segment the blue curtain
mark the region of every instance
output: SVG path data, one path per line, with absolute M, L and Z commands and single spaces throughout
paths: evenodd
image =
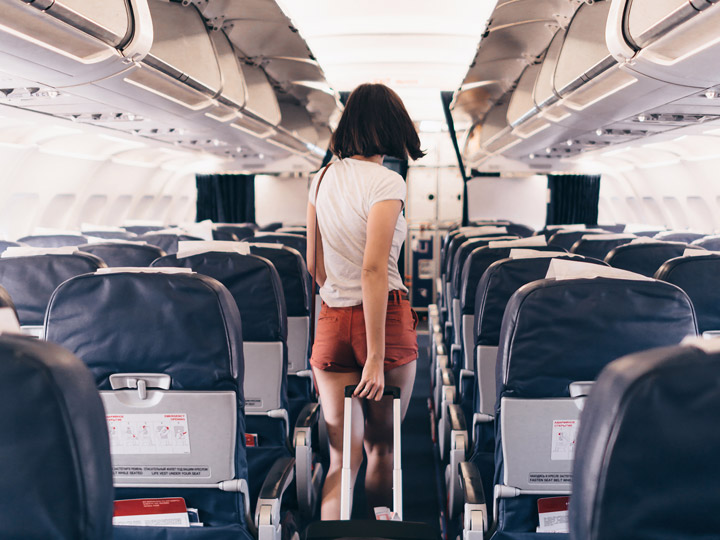
M 238 223 L 255 222 L 255 202 L 254 175 L 232 174 L 212 174 L 210 175 L 196 175 L 197 197 L 197 206 L 196 221 L 202 221 L 206 219 L 221 223 Z
M 597 223 L 600 185 L 601 175 L 548 175 L 549 201 L 547 205 L 546 225 L 569 224 L 580 224 L 593 225 Z

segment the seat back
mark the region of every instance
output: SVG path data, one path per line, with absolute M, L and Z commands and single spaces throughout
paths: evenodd
M 115 240 L 134 240 L 138 236 L 132 232 L 119 230 L 118 231 L 110 230 L 105 231 L 103 230 L 83 230 L 83 235 L 87 237 L 91 237 L 104 239 Z
M 601 370 L 616 357 L 653 347 L 674 344 L 697 332 L 694 310 L 688 296 L 678 287 L 659 281 L 631 276 L 616 279 L 605 277 L 539 280 L 522 287 L 509 300 L 503 319 L 496 372 L 497 398 L 496 409 L 495 478 L 499 527 L 503 530 L 533 532 L 537 524 L 536 503 L 539 494 L 570 493 L 571 475 L 575 436 L 583 397 L 571 397 L 572 383 L 595 380 Z M 557 261 L 551 264 L 549 273 L 560 266 Z M 587 268 L 596 265 L 580 265 Z M 560 264 L 573 265 L 566 261 Z
M 156 246 L 147 244 L 114 242 L 109 242 L 105 243 L 93 243 L 77 246 L 80 251 L 94 255 L 103 260 L 108 267 L 148 267 L 152 261 L 165 255 L 165 252 L 160 248 Z
M 0 338 L 0 406 L 5 413 L 0 419 L 0 461 L 5 465 L 0 476 L 0 520 L 2 524 L 2 537 L 9 540 L 38 540 L 51 538 L 61 540 L 104 540 L 112 537 L 113 492 L 109 446 L 103 406 L 91 375 L 81 361 L 59 346 L 27 337 L 4 334 Z
M 148 232 L 139 236 L 138 240 L 159 248 L 167 254 L 172 254 L 177 253 L 179 241 L 201 241 L 202 238 L 181 234 Z
M 270 261 L 259 256 L 232 251 L 207 251 L 188 256 L 182 252 L 176 255 L 168 255 L 153 262 L 151 267 L 158 268 L 166 267 L 187 268 L 200 274 L 214 278 L 224 285 L 233 297 L 241 315 L 244 358 L 245 364 L 245 409 L 247 414 L 266 414 L 272 411 L 287 411 L 287 319 L 284 296 L 280 277 Z M 247 244 L 232 243 L 239 246 L 247 248 Z
M 122 227 L 129 232 L 139 236 L 144 234 L 162 230 L 167 227 L 163 225 L 151 225 L 126 225 Z
M 641 274 L 648 277 L 652 277 L 662 264 L 669 259 L 682 256 L 687 246 L 683 243 L 673 242 L 652 241 L 648 242 L 623 244 L 609 252 L 605 259 L 607 263 L 614 267 Z
M 184 497 L 188 507 L 198 508 L 203 522 L 210 526 L 233 524 L 242 528 L 249 507 L 247 476 L 243 382 L 244 369 L 240 315 L 234 300 L 225 287 L 214 279 L 187 271 L 170 273 L 147 269 L 131 271 L 113 269 L 71 278 L 54 292 L 48 308 L 45 327 L 48 340 L 58 343 L 80 357 L 90 369 L 103 398 L 109 426 L 115 483 L 118 498 Z
M 710 235 L 693 241 L 691 244 L 711 251 L 720 251 L 720 235 Z
M 695 340 L 684 346 L 662 348 L 635 354 L 617 360 L 605 368 L 591 392 L 582 413 L 573 472 L 573 494 L 570 504 L 570 538 L 577 540 L 628 540 L 642 538 L 714 538 L 720 530 L 720 515 L 716 510 L 720 504 L 720 464 L 717 457 L 720 453 L 720 393 L 716 384 L 720 377 L 720 351 L 715 340 Z
M 19 243 L 34 247 L 53 248 L 57 247 L 76 246 L 88 243 L 87 237 L 82 235 L 60 234 L 55 235 L 32 235 L 23 237 L 17 240 Z
M 0 253 L 4 252 L 7 248 L 12 247 L 21 247 L 25 245 L 18 242 L 4 241 L 0 241 Z
M 700 333 L 707 331 L 720 331 L 720 289 L 717 285 L 718 276 L 720 276 L 720 254 L 714 253 L 709 253 L 705 255 L 680 257 L 668 260 L 660 268 L 656 274 L 656 278 L 678 286 L 686 292 L 693 303 L 698 321 L 698 329 Z
M 602 234 L 584 235 L 574 243 L 570 250 L 573 253 L 597 259 L 603 261 L 609 252 L 616 247 L 629 243 L 637 237 L 633 234 L 619 233 L 617 234 Z
M 578 231 L 570 230 L 561 230 L 554 233 L 548 240 L 548 245 L 558 248 L 562 248 L 566 251 L 570 250 L 576 242 L 585 236 L 590 236 L 598 234 L 606 234 L 609 232 L 601 229 L 587 229 Z
M 61 283 L 75 276 L 95 271 L 106 266 L 102 260 L 92 254 L 77 252 L 66 254 L 52 253 L 24 256 L 0 257 L 0 285 L 6 289 L 15 304 L 20 324 L 31 334 L 42 338 L 42 327 L 47 306 L 53 292 Z
M 704 233 L 700 233 L 688 231 L 663 231 L 656 234 L 654 238 L 659 240 L 673 242 L 680 242 L 689 244 L 706 236 Z
M 257 229 L 249 224 L 238 224 L 220 223 L 214 225 L 214 233 L 225 233 L 234 234 L 240 242 L 241 240 L 253 237 Z
M 288 234 L 269 232 L 256 232 L 252 240 L 253 242 L 264 243 L 274 243 L 281 244 L 294 249 L 300 253 L 306 261 L 307 243 L 307 239 L 303 236 L 295 234 Z

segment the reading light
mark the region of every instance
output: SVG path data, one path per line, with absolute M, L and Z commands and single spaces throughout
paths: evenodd
M 645 114 L 641 114 L 637 116 L 637 120 L 640 122 L 644 122 L 647 120 L 647 116 Z
M 530 153 L 528 157 L 532 160 L 536 158 L 534 157 L 536 157 L 534 153 Z
M 716 90 L 709 90 L 704 94 L 707 99 L 716 99 L 720 97 L 720 93 Z
M 604 133 L 603 129 L 599 128 L 595 131 L 595 132 L 597 136 L 602 136 Z

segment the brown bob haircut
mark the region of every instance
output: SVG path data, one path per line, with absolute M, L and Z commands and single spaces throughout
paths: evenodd
M 391 156 L 403 160 L 419 158 L 426 154 L 421 150 L 419 137 L 412 121 L 401 99 L 393 90 L 382 84 L 361 84 L 350 94 L 343 113 L 330 142 L 330 150 L 340 159 L 358 155 L 366 157 L 377 155 Z

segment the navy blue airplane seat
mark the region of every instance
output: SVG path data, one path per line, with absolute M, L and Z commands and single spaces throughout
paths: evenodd
M 27 244 L 23 244 L 19 242 L 5 241 L 0 240 L 0 253 L 4 252 L 7 248 L 12 247 L 18 247 L 27 246 Z
M 44 319 L 46 308 L 53 292 L 60 284 L 74 276 L 94 272 L 99 268 L 106 267 L 105 263 L 97 257 L 87 253 L 78 252 L 71 254 L 50 254 L 16 257 L 0 258 L 0 285 L 6 289 L 15 304 L 19 321 L 22 326 L 42 327 Z
M 178 243 L 182 241 L 200 241 L 202 238 L 182 234 L 162 233 L 154 233 L 150 232 L 139 236 L 136 240 L 145 242 L 150 245 L 158 247 L 168 254 L 173 254 L 178 252 Z
M 692 242 L 691 245 L 698 246 L 711 251 L 720 251 L 720 235 L 708 235 L 710 236 L 705 236 Z
M 701 233 L 686 231 L 663 231 L 656 234 L 653 238 L 660 240 L 674 242 L 680 242 L 688 244 L 705 237 L 705 234 Z
M 87 237 L 82 235 L 60 234 L 56 235 L 32 235 L 23 237 L 17 240 L 18 242 L 34 247 L 43 247 L 52 248 L 57 247 L 76 246 L 88 243 Z
M 637 237 L 635 235 L 618 233 L 619 234 L 599 235 L 593 235 L 586 238 L 581 238 L 576 241 L 571 248 L 569 252 L 601 260 L 604 260 L 608 253 L 616 247 L 629 243 Z
M 520 239 L 516 236 L 508 236 L 494 237 L 489 238 L 481 237 L 471 237 L 460 245 L 455 252 L 454 259 L 452 262 L 452 272 L 450 276 L 451 290 L 453 298 L 461 298 L 462 279 L 465 263 L 472 253 L 477 249 L 487 245 L 491 242 L 500 241 L 510 241 Z
M 496 522 L 499 531 L 532 532 L 537 525 L 537 499 L 543 496 L 522 492 L 569 493 L 573 446 L 569 444 L 557 445 L 564 450 L 555 455 L 555 439 L 548 438 L 557 422 L 565 422 L 579 415 L 579 409 L 571 397 L 571 382 L 594 381 L 604 367 L 616 358 L 650 348 L 680 343 L 685 337 L 696 335 L 697 327 L 693 306 L 687 295 L 676 286 L 656 280 L 596 278 L 548 279 L 533 282 L 519 289 L 509 301 L 503 318 L 496 369 L 497 399 L 495 409 L 496 426 L 494 483 L 498 492 Z
M 720 277 L 720 254 L 714 253 L 709 253 L 706 255 L 675 258 L 665 262 L 656 273 L 655 278 L 676 285 L 685 291 L 692 301 L 697 315 L 699 332 L 720 330 L 720 288 L 717 281 Z
M 306 261 L 307 247 L 307 241 L 306 237 L 300 235 L 269 232 L 256 232 L 254 237 L 245 239 L 246 241 L 262 243 L 273 243 L 285 245 L 298 251 Z
M 0 521 L 2 528 L 0 535 L 4 540 L 105 540 L 112 538 L 113 490 L 109 444 L 104 409 L 91 375 L 81 361 L 61 347 L 27 337 L 5 334 L 0 337 L 0 407 L 4 413 L 0 419 L 0 460 L 3 464 L 3 471 L 0 475 Z
M 48 307 L 45 328 L 48 340 L 60 344 L 81 358 L 89 368 L 101 393 L 109 415 L 142 411 L 146 414 L 159 412 L 188 415 L 187 431 L 191 452 L 145 456 L 147 465 L 188 467 L 186 460 L 192 460 L 188 470 L 205 467 L 204 478 L 149 476 L 136 477 L 123 474 L 121 464 L 133 469 L 126 460 L 134 456 L 121 452 L 114 454 L 116 499 L 183 497 L 189 508 L 197 508 L 204 528 L 198 529 L 116 526 L 113 532 L 115 540 L 203 538 L 228 540 L 234 538 L 250 540 L 246 510 L 247 490 L 248 466 L 245 445 L 245 402 L 243 389 L 244 369 L 242 333 L 239 310 L 230 292 L 216 280 L 199 274 L 118 271 L 109 273 L 81 275 L 66 281 L 55 291 Z M 224 407 L 218 409 L 213 420 L 205 419 L 207 411 L 197 411 L 197 400 L 210 399 L 221 394 Z M 226 491 L 219 489 L 218 474 L 204 459 L 212 459 L 216 467 L 229 469 L 228 475 L 241 484 Z M 147 398 L 139 397 L 143 406 L 130 408 L 140 390 L 139 380 L 145 382 Z M 222 425 L 230 436 L 204 432 L 215 429 L 214 424 Z M 204 454 L 221 451 L 223 459 Z M 191 483 L 201 483 L 197 488 L 186 487 Z
M 117 242 L 110 242 L 106 243 L 93 243 L 77 246 L 80 251 L 94 255 L 98 257 L 104 261 L 108 267 L 143 267 L 148 266 L 155 260 L 165 255 L 165 252 L 160 248 L 156 246 L 148 244 L 125 243 Z
M 12 299 L 10 295 L 4 287 L 0 286 L 0 308 L 11 308 L 17 318 L 17 310 Z
M 213 240 L 224 241 L 240 241 L 240 238 L 234 233 L 230 231 L 214 228 L 212 234 Z
M 283 226 L 282 222 L 272 222 L 261 227 L 260 226 L 259 231 L 266 232 L 273 232 L 282 227 Z
M 591 229 L 589 230 L 571 231 L 563 230 L 555 232 L 548 240 L 548 245 L 568 251 L 572 248 L 574 244 L 584 236 L 589 235 L 608 234 L 608 231 L 596 229 Z
M 688 246 L 683 243 L 658 241 L 645 243 L 625 244 L 615 248 L 606 255 L 605 261 L 613 267 L 637 273 L 651 278 L 665 261 L 673 258 L 681 257 Z
M 625 232 L 626 224 L 621 224 L 616 223 L 614 224 L 597 224 L 596 227 L 607 231 L 613 233 L 617 233 L 617 234 Z
M 163 225 L 128 225 L 122 227 L 129 232 L 139 236 L 156 231 L 162 230 L 167 227 Z
M 240 240 L 241 240 L 255 236 L 256 229 L 249 225 L 237 224 L 216 224 L 214 227 L 214 237 L 216 232 L 219 233 L 228 233 L 233 234 Z
M 132 240 L 138 237 L 137 235 L 131 232 L 127 231 L 95 231 L 89 230 L 91 231 L 83 231 L 83 235 L 88 237 L 92 237 L 113 240 Z
M 302 226 L 289 226 L 285 227 L 282 227 L 274 231 L 279 234 L 296 234 L 302 236 L 307 237 L 307 231 L 306 227 Z
M 479 233 L 477 234 L 468 230 L 460 230 L 450 238 L 446 252 L 446 257 L 443 270 L 446 277 L 446 281 L 449 282 L 452 280 L 454 264 L 457 261 L 455 257 L 457 252 L 464 243 L 469 240 L 474 240 L 481 237 L 489 240 L 495 240 L 499 238 L 507 239 L 511 239 L 516 237 L 504 238 L 509 236 L 503 227 L 496 232 Z M 486 228 L 482 227 L 477 230 L 482 230 Z
M 717 428 L 720 423 L 720 357 L 716 344 L 704 351 L 705 344 L 691 343 L 682 346 L 661 348 L 626 356 L 612 363 L 602 372 L 585 403 L 578 435 L 573 473 L 573 495 L 570 501 L 570 538 L 574 540 L 695 540 L 717 538 L 720 530 L 720 492 L 717 488 L 720 483 L 720 432 Z
M 525 225 L 514 223 L 509 223 L 504 227 L 506 227 L 508 234 L 524 238 L 533 236 L 535 230 Z

